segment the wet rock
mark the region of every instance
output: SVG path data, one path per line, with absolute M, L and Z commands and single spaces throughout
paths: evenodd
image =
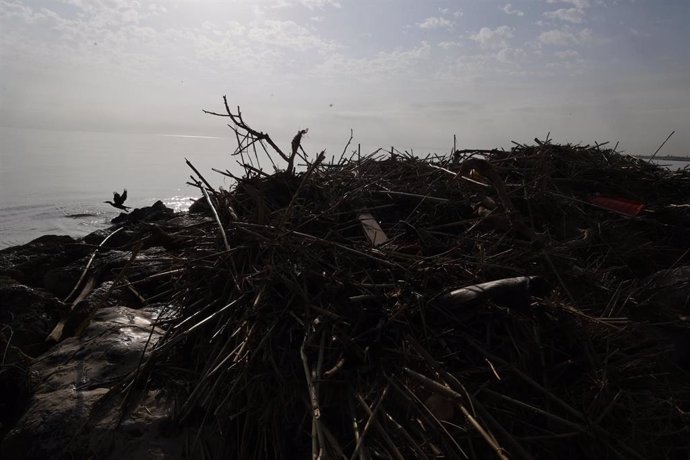
M 148 223 L 144 224 L 144 230 L 147 235 L 144 239 L 144 247 L 162 247 L 169 251 L 175 251 L 184 247 L 189 243 L 188 236 L 180 236 L 181 232 L 185 228 L 203 224 L 214 219 L 198 214 L 178 214 L 174 217 L 168 220 L 155 223 Z
M 91 270 L 106 279 L 111 279 L 116 275 L 118 271 L 125 267 L 132 257 L 132 251 L 111 250 L 98 254 L 91 266 Z M 136 258 L 130 268 L 130 270 L 142 270 L 155 272 L 155 268 L 149 267 L 155 259 L 158 259 L 166 255 L 165 251 L 161 248 L 152 248 L 138 251 Z
M 67 307 L 49 293 L 21 284 L 10 278 L 0 276 L 0 436 L 14 423 L 25 407 L 31 392 L 29 366 L 34 358 L 49 348 L 45 340 L 47 335 L 57 322 L 60 315 Z
M 112 223 L 117 224 L 142 222 L 149 222 L 169 219 L 174 216 L 174 210 L 165 206 L 161 201 L 157 201 L 152 206 L 134 209 L 129 214 L 123 213 L 111 220 Z
M 123 246 L 132 242 L 138 238 L 138 233 L 132 229 L 123 229 L 114 234 L 112 233 L 115 231 L 112 227 L 107 229 L 103 229 L 97 230 L 87 235 L 83 238 L 84 242 L 90 245 L 97 246 L 101 244 L 108 236 L 113 234 L 105 243 L 102 248 L 115 248 Z
M 132 281 L 146 277 L 160 272 L 161 268 L 159 264 L 161 260 L 169 259 L 169 256 L 165 249 L 160 247 L 153 247 L 142 250 L 137 253 L 136 257 L 126 273 L 127 278 Z M 113 279 L 121 269 L 127 265 L 133 254 L 129 251 L 112 250 L 97 257 L 92 265 L 93 272 L 98 274 L 101 279 Z
M 174 250 L 180 248 L 184 243 L 184 239 L 179 238 L 172 233 L 167 231 L 157 224 L 153 223 L 146 223 L 145 227 L 147 235 L 144 239 L 143 242 L 145 248 L 160 247 L 170 250 Z
M 89 248 L 82 245 L 76 240 L 68 236 L 47 235 L 34 240 L 24 245 L 7 248 L 0 251 L 0 275 L 10 276 L 20 282 L 35 287 L 43 287 L 43 279 L 45 272 L 51 269 L 65 266 L 89 253 Z
M 105 274 L 106 273 L 111 273 L 114 277 L 114 273 L 125 266 L 131 258 L 131 252 L 118 250 L 110 250 L 106 252 L 99 253 L 92 265 L 92 269 L 97 272 Z
M 177 215 L 173 218 L 161 224 L 164 228 L 172 231 L 196 225 L 201 225 L 207 222 L 215 220 L 211 217 L 202 216 L 198 215 L 191 215 L 186 213 Z
M 131 264 L 127 266 L 132 258 L 132 252 L 111 250 L 95 258 L 83 281 L 69 298 L 70 303 L 79 302 L 69 306 L 70 311 L 63 315 L 59 323 L 51 332 L 49 338 L 50 342 L 57 342 L 78 332 L 94 311 L 105 306 L 121 305 L 142 306 L 148 302 L 144 299 L 154 296 L 164 290 L 169 289 L 164 278 L 153 276 L 160 274 L 161 269 L 165 270 L 167 266 L 163 265 L 169 257 L 164 249 L 157 247 L 139 251 Z M 62 269 L 74 275 L 75 280 L 70 279 L 64 290 L 71 292 L 83 271 L 78 266 L 79 270 Z M 117 287 L 113 288 L 113 282 L 126 266 L 127 268 Z M 68 275 L 57 270 L 53 276 L 59 279 Z M 126 283 L 137 283 L 130 286 Z
M 10 344 L 10 338 L 4 334 L 0 334 L 0 349 L 3 353 L 0 365 L 0 440 L 4 437 L 9 427 L 13 426 L 26 409 L 30 396 L 31 398 L 33 384 L 30 371 L 30 366 L 34 360 L 26 355 L 17 347 Z
M 87 295 L 85 299 L 77 303 L 72 310 L 68 313 L 64 322 L 64 327 L 61 332 L 60 337 L 69 337 L 75 334 L 87 319 L 99 308 L 110 307 L 123 303 L 124 298 L 122 290 L 119 288 L 112 289 L 113 281 L 108 281 L 103 283 Z
M 33 247 L 35 248 L 40 247 L 44 249 L 53 248 L 60 248 L 67 244 L 74 243 L 77 241 L 73 238 L 66 235 L 45 235 L 35 239 L 24 245 L 20 246 L 24 248 L 29 247 Z
M 138 365 L 144 346 L 151 333 L 152 340 L 150 347 L 156 342 L 161 333 L 159 329 L 152 330 L 152 316 L 148 313 L 121 306 L 100 308 L 93 316 L 92 321 L 81 336 L 68 338 L 43 355 L 39 361 L 32 367 L 32 371 L 37 372 L 41 377 L 41 383 L 37 389 L 37 393 L 55 391 L 74 385 L 77 389 L 93 388 L 101 386 L 108 386 L 110 382 L 134 369 Z
M 6 277 L 0 277 L 0 328 L 8 330 L 2 334 L 11 332 L 11 344 L 18 347 L 28 355 L 34 357 L 45 351 L 48 347 L 45 341 L 46 337 L 57 323 L 59 318 L 67 309 L 66 305 L 49 293 L 39 289 L 29 287 Z
M 69 453 L 68 444 L 87 421 L 90 409 L 99 398 L 108 391 L 107 388 L 97 388 L 93 390 L 77 391 L 71 388 L 65 388 L 52 392 L 33 395 L 29 408 L 18 423 L 18 427 L 10 431 L 0 445 L 0 449 L 10 458 L 17 459 L 32 459 L 67 458 Z
M 156 246 L 142 251 L 138 254 L 135 263 L 131 265 L 127 273 L 127 280 L 138 283 L 133 287 L 140 293 L 146 296 L 153 295 L 159 292 L 161 285 L 166 280 L 163 278 L 149 278 L 171 269 L 172 261 L 169 253 L 162 247 Z
M 118 227 L 97 231 L 80 240 L 65 236 L 44 236 L 25 245 L 0 250 L 0 356 L 3 360 L 0 364 L 0 458 L 180 458 L 184 439 L 176 434 L 171 439 L 161 434 L 168 423 L 168 404 L 151 391 L 143 395 L 146 407 L 126 417 L 119 430 L 113 431 L 119 416 L 117 407 L 110 408 L 98 424 L 92 425 L 89 417 L 94 404 L 123 376 L 138 367 L 145 342 L 151 337 L 151 348 L 162 332 L 152 329 L 151 319 L 167 308 L 167 304 L 151 305 L 142 300 L 169 288 L 169 278 L 150 277 L 168 269 L 169 252 L 165 248 L 172 243 L 178 244 L 174 234 L 182 224 L 193 225 L 204 217 L 185 219 L 167 224 L 176 215 L 160 201 L 152 206 L 136 210 L 118 220 L 122 228 L 99 249 L 84 279 L 70 302 L 84 289 L 85 297 L 74 306 L 61 302 L 72 290 L 80 278 L 96 247 Z M 130 287 L 112 287 L 115 278 L 132 259 L 131 244 L 140 240 L 145 243 L 122 278 L 122 283 L 142 281 Z M 62 341 L 58 343 L 45 341 L 55 327 L 60 327 Z M 170 239 L 157 239 L 151 228 L 152 224 Z M 138 311 L 121 305 L 152 307 Z
M 90 421 L 91 408 L 120 378 L 137 368 L 148 340 L 148 350 L 153 346 L 161 335 L 161 331 L 153 327 L 151 314 L 120 306 L 103 308 L 96 312 L 92 321 L 81 337 L 72 337 L 60 343 L 34 363 L 30 368 L 30 372 L 36 375 L 38 383 L 27 410 L 0 444 L 0 449 L 7 458 L 22 459 L 67 458 L 87 458 L 103 447 L 92 443 L 95 439 Z M 119 435 L 124 438 L 138 437 L 126 432 Z M 163 418 L 165 414 L 160 411 L 156 417 Z
M 98 424 L 98 431 L 90 442 L 91 451 L 97 453 L 103 458 L 117 460 L 125 458 L 129 460 L 173 460 L 191 458 L 185 452 L 185 446 L 191 434 L 180 431 L 175 432 L 170 430 L 169 406 L 165 400 L 161 398 L 157 391 L 150 391 L 144 397 L 139 406 L 130 416 L 125 419 L 117 430 L 112 430 L 109 424 L 105 423 Z M 202 438 L 209 437 L 202 434 Z
M 53 268 L 45 272 L 42 283 L 45 289 L 53 294 L 60 299 L 64 299 L 71 291 L 80 278 L 83 271 L 83 267 L 73 265 L 68 267 L 59 267 Z
M 207 214 L 211 214 L 211 210 L 205 197 L 201 197 L 193 202 L 190 206 L 188 210 L 189 213 Z

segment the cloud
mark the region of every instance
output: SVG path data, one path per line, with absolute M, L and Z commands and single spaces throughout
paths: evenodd
M 509 3 L 506 4 L 506 5 L 501 8 L 501 9 L 504 13 L 509 15 L 524 16 L 524 12 L 520 10 L 516 9 Z
M 585 11 L 580 8 L 563 8 L 555 11 L 545 12 L 544 16 L 550 19 L 556 19 L 568 22 L 575 23 L 580 23 L 584 20 L 585 16 Z
M 421 22 L 417 24 L 419 28 L 425 29 L 448 28 L 453 27 L 453 22 L 443 17 L 428 17 Z
M 252 79 L 256 74 L 278 72 L 286 75 L 299 72 L 302 67 L 314 67 L 318 56 L 334 53 L 343 48 L 335 42 L 322 37 L 307 27 L 312 21 L 304 20 L 304 25 L 288 20 L 267 20 L 263 19 L 228 21 L 212 17 L 204 22 L 188 21 L 186 25 L 177 24 L 166 27 L 144 19 L 157 14 L 171 14 L 149 4 L 126 1 L 102 0 L 61 0 L 73 6 L 70 10 L 27 7 L 19 3 L 0 0 L 0 29 L 7 31 L 0 39 L 0 61 L 4 60 L 5 50 L 14 50 L 13 66 L 32 68 L 48 67 L 58 69 L 92 69 L 99 74 L 125 73 L 146 81 L 182 72 L 208 72 L 202 78 L 210 77 L 210 67 L 223 72 L 235 79 Z M 300 54 L 309 55 L 307 61 Z M 176 3 L 171 9 L 180 7 Z M 41 62 L 40 66 L 30 63 Z
M 457 41 L 442 41 L 437 44 L 438 47 L 443 49 L 446 50 L 453 48 L 460 47 L 461 43 Z
M 584 29 L 578 33 L 574 33 L 566 30 L 555 29 L 540 33 L 539 38 L 539 43 L 546 45 L 564 46 L 583 43 L 591 40 L 591 29 Z
M 18 3 L 13 3 L 2 1 L 0 4 L 0 18 L 6 18 L 11 20 L 15 19 L 19 19 L 28 24 L 32 24 L 44 18 L 44 14 L 42 12 L 36 11 L 29 7 Z
M 648 38 L 652 37 L 652 34 L 648 32 L 639 30 L 632 27 L 629 31 L 632 36 L 640 38 Z
M 560 51 L 555 53 L 555 56 L 559 58 L 559 59 L 566 60 L 578 58 L 580 56 L 578 52 L 574 50 L 563 50 L 565 51 Z
M 297 4 L 302 6 L 311 10 L 319 9 L 323 9 L 327 7 L 341 8 L 341 4 L 335 0 L 278 0 L 275 4 L 270 7 L 275 8 L 282 8 L 289 7 L 293 6 Z
M 323 61 L 316 66 L 316 72 L 322 76 L 331 77 L 341 80 L 344 75 L 369 79 L 379 77 L 389 79 L 391 74 L 407 73 L 412 72 L 419 68 L 418 64 L 423 60 L 429 57 L 431 53 L 431 45 L 425 41 L 412 48 L 377 53 L 371 57 L 355 58 L 338 53 L 327 55 Z
M 258 43 L 273 46 L 293 49 L 299 51 L 315 50 L 322 52 L 334 51 L 337 47 L 333 42 L 326 41 L 315 35 L 306 28 L 299 25 L 293 21 L 266 20 L 262 22 L 254 24 L 249 28 L 247 34 L 249 38 Z
M 168 10 L 163 6 L 152 3 L 145 8 L 141 1 L 135 0 L 60 0 L 58 2 L 76 7 L 84 13 L 91 16 L 92 20 L 98 18 L 100 24 L 112 24 L 112 22 L 133 23 L 137 23 L 146 18 L 164 13 Z
M 415 111 L 435 112 L 448 113 L 450 112 L 455 113 L 466 113 L 481 108 L 481 104 L 473 101 L 463 100 L 437 100 L 439 101 L 423 102 L 413 102 L 409 104 L 410 108 Z
M 496 58 L 499 62 L 507 64 L 511 63 L 515 63 L 520 61 L 524 59 L 527 55 L 526 51 L 521 48 L 511 48 L 507 47 L 502 49 L 496 54 Z
M 507 40 L 513 37 L 513 29 L 504 25 L 496 28 L 497 29 L 492 29 L 485 27 L 481 28 L 478 33 L 470 36 L 470 39 L 480 44 L 482 47 L 487 48 L 506 47 Z
M 454 17 L 460 17 L 464 15 L 463 11 L 459 9 L 454 11 L 452 11 L 448 8 L 438 8 L 438 11 L 443 15 L 451 15 Z
M 547 3 L 551 4 L 562 3 L 568 3 L 573 5 L 577 8 L 580 9 L 584 9 L 589 8 L 590 4 L 589 0 L 547 0 Z
M 302 5 L 310 9 L 320 9 L 329 6 L 337 8 L 341 8 L 340 3 L 334 0 L 298 0 Z
M 545 68 L 558 72 L 563 72 L 569 75 L 580 75 L 587 70 L 587 66 L 585 60 L 581 58 L 579 53 L 573 50 L 567 50 L 554 53 L 557 60 L 545 63 Z
M 94 66 L 110 63 L 120 64 L 128 62 L 128 69 L 143 61 L 140 50 L 152 46 L 156 33 L 153 28 L 140 25 L 141 20 L 158 14 L 162 11 L 157 8 L 145 8 L 137 2 L 127 1 L 116 2 L 100 0 L 85 2 L 77 0 L 62 0 L 78 9 L 75 15 L 58 14 L 59 9 L 33 8 L 13 2 L 0 1 L 0 19 L 11 21 L 6 25 L 0 23 L 0 29 L 7 31 L 2 40 L 6 43 L 10 41 L 17 45 L 14 50 L 22 50 L 21 62 L 40 59 L 53 63 L 89 63 Z M 7 45 L 1 44 L 0 49 Z

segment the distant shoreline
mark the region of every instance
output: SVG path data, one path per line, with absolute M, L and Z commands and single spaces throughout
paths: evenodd
M 653 157 L 655 160 L 672 161 L 690 162 L 690 156 L 678 156 L 669 155 L 665 156 L 657 156 Z M 652 159 L 652 155 L 636 155 L 637 158 L 642 159 Z

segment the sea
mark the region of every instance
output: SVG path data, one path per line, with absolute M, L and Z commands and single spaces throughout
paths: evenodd
M 0 249 L 26 243 L 45 234 L 63 234 L 78 237 L 110 225 L 110 220 L 121 212 L 103 201 L 113 200 L 113 192 L 128 189 L 128 198 L 125 204 L 134 207 L 148 206 L 159 200 L 177 211 L 185 211 L 194 199 L 202 196 L 198 189 L 186 184 L 192 171 L 185 163 L 186 157 L 214 187 L 229 187 L 233 180 L 211 170 L 214 168 L 239 173 L 240 169 L 231 153 L 235 146 L 235 136 L 202 136 L 191 133 L 166 133 L 144 134 L 24 129 L 0 127 Z
M 232 155 L 236 141 L 231 131 L 228 135 L 206 136 L 188 132 L 176 133 L 127 133 L 70 131 L 0 127 L 0 249 L 23 244 L 43 235 L 62 234 L 78 237 L 109 226 L 110 220 L 121 212 L 103 201 L 112 199 L 114 191 L 128 190 L 127 205 L 134 207 L 148 206 L 159 200 L 176 211 L 185 211 L 201 193 L 194 187 L 186 184 L 192 171 L 184 162 L 187 157 L 212 186 L 228 188 L 233 180 L 211 169 L 228 170 L 236 175 L 241 175 L 241 169 Z M 689 166 L 689 162 L 661 161 L 664 166 L 674 169 Z M 343 146 L 331 146 L 330 151 L 341 151 Z

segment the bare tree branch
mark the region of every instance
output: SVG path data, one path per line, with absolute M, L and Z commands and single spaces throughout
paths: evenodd
M 227 113 L 220 113 L 204 110 L 202 112 L 211 115 L 230 118 L 232 124 L 228 125 L 235 133 L 238 143 L 238 147 L 234 154 L 238 154 L 258 142 L 262 145 L 264 140 L 283 160 L 287 162 L 287 170 L 289 173 L 293 172 L 294 166 L 294 158 L 297 154 L 293 151 L 291 155 L 288 155 L 281 150 L 268 134 L 251 128 L 244 120 L 239 105 L 235 114 L 229 107 L 227 96 L 223 96 L 224 105 Z

